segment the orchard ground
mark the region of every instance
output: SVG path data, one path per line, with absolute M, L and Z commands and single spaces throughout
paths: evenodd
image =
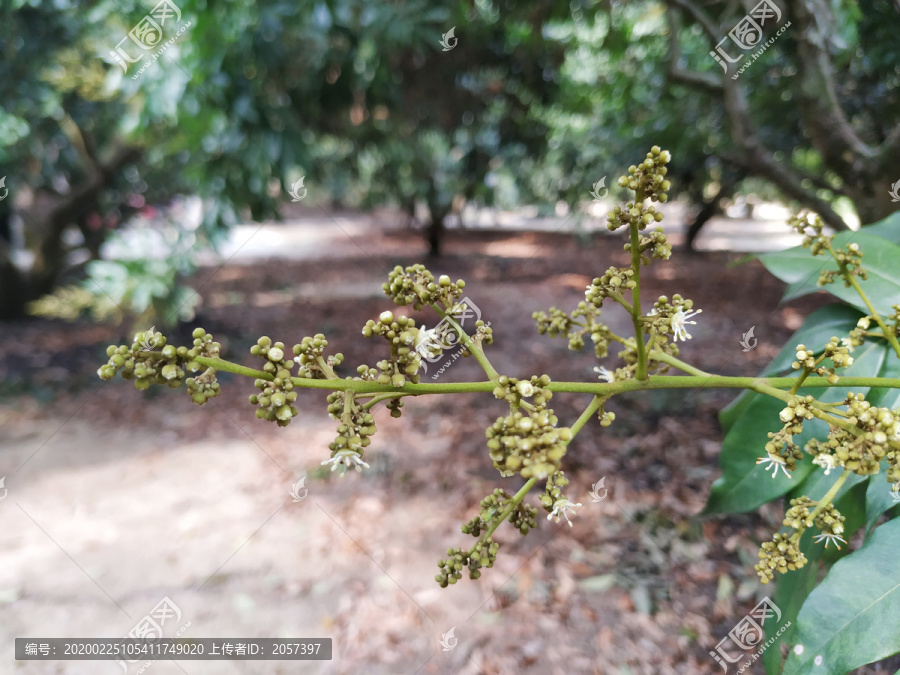
M 195 675 L 253 673 L 690 674 L 723 672 L 708 653 L 755 604 L 761 590 L 753 570 L 758 543 L 777 528 L 782 515 L 779 503 L 742 516 L 697 518 L 715 476 L 721 437 L 716 415 L 737 391 L 657 391 L 618 397 L 609 407 L 618 417 L 610 428 L 591 420 L 563 458 L 570 500 L 581 503 L 571 528 L 539 511 L 539 527 L 524 538 L 505 523 L 494 536 L 501 546 L 496 567 L 442 590 L 433 579 L 447 547 L 472 545 L 458 527 L 477 513 L 479 501 L 497 486 L 514 493 L 522 481 L 500 477 L 487 456 L 484 429 L 507 408 L 488 394 L 406 398 L 401 419 L 377 413 L 378 431 L 364 457 L 372 468 L 341 478 L 320 466 L 335 434 L 322 391 L 301 392 L 299 417 L 286 429 L 257 420 L 246 398 L 255 391 L 249 379 L 221 374 L 222 395 L 199 409 L 180 389 L 139 392 L 121 379 L 103 383 L 95 376 L 108 344 L 129 342 L 131 328 L 35 321 L 5 326 L 0 351 L 0 469 L 8 493 L 0 508 L 0 671 L 14 673 L 121 673 L 115 662 L 14 662 L 14 637 L 123 637 L 165 596 L 181 608 L 182 618 L 165 626 L 168 637 L 189 621 L 184 637 L 331 637 L 335 656 L 331 662 L 155 662 L 149 672 Z M 345 358 L 342 375 L 382 358 L 382 345 L 360 335 L 364 323 L 392 305 L 379 289 L 393 265 L 426 262 L 419 235 L 380 227 L 359 216 L 308 212 L 319 220 L 320 237 L 301 236 L 290 259 L 258 261 L 253 246 L 288 251 L 292 231 L 273 224 L 245 242 L 228 263 L 205 266 L 192 281 L 204 298 L 196 320 L 170 333 L 170 344 L 189 344 L 192 327 L 202 325 L 222 343 L 224 357 L 255 366 L 248 347 L 264 334 L 290 345 L 321 331 Z M 495 343 L 486 352 L 499 372 L 520 377 L 546 373 L 556 380 L 595 380 L 593 351 L 570 352 L 565 341 L 537 335 L 531 313 L 552 306 L 572 309 L 592 277 L 627 261 L 621 236 L 455 230 L 448 233 L 445 257 L 428 268 L 467 280 L 466 293 L 493 327 Z M 645 268 L 642 283 L 646 308 L 660 294 L 682 293 L 702 309 L 681 357 L 704 369 L 731 375 L 754 375 L 762 369 L 823 296 L 779 304 L 784 287 L 756 261 L 729 267 L 741 255 L 716 251 L 690 255 L 677 252 L 670 261 Z M 571 424 L 590 397 L 557 394 L 551 404 L 563 424 Z M 476 362 L 458 358 L 440 377 L 441 382 L 484 379 Z M 628 316 L 612 308 L 603 316 L 620 334 L 629 332 Z M 288 492 L 305 472 L 307 496 L 295 503 Z M 758 344 L 745 352 L 739 340 L 754 325 Z M 608 493 L 597 503 L 588 492 L 602 477 Z M 456 644 L 445 652 L 439 640 L 453 628 Z M 423 311 L 415 318 L 433 328 L 438 318 Z M 859 669 L 860 673 L 894 672 L 895 667 Z M 441 367 L 430 363 L 424 383 Z M 616 365 L 615 348 L 602 365 Z

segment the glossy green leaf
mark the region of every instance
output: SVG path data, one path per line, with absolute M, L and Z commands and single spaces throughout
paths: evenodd
M 892 313 L 892 305 L 900 303 L 900 246 L 863 230 L 855 232 L 850 231 L 838 233 L 833 240 L 834 249 L 851 242 L 857 243 L 864 255 L 863 266 L 868 275 L 868 279 L 859 283 L 877 311 L 885 315 Z M 868 314 L 867 308 L 855 290 L 844 286 L 840 278 L 824 288 L 816 285 L 822 270 L 837 270 L 837 264 L 829 254 L 813 257 L 808 249 L 799 246 L 783 251 L 768 253 L 759 257 L 770 273 L 790 284 L 783 299 L 787 300 L 824 290 Z
M 900 506 L 900 502 L 894 500 L 891 484 L 887 482 L 884 472 L 869 477 L 866 495 L 866 520 L 865 525 L 867 534 L 874 526 L 883 513 L 894 507 Z M 884 463 L 881 468 L 884 470 Z
M 897 211 L 884 219 L 874 224 L 865 226 L 861 232 L 882 237 L 896 244 L 900 245 L 900 211 Z
M 785 664 L 784 675 L 844 675 L 855 668 L 887 657 L 900 651 L 900 568 L 897 556 L 900 549 L 900 520 L 893 520 L 876 529 L 861 548 L 836 563 L 819 586 L 811 592 L 797 618 L 792 649 Z

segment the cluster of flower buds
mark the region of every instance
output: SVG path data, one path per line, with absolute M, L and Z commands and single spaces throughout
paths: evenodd
M 404 270 L 401 266 L 396 266 L 389 274 L 388 281 L 383 284 L 383 290 L 398 306 L 412 305 L 417 311 L 426 305 L 435 304 L 441 304 L 445 308 L 450 308 L 462 294 L 465 284 L 464 280 L 451 281 L 450 277 L 442 274 L 436 282 L 432 273 L 419 263 L 408 267 Z
M 478 579 L 481 575 L 480 568 L 484 567 L 491 568 L 496 560 L 499 544 L 493 541 L 491 537 L 487 537 L 475 544 L 471 552 L 465 552 L 458 548 L 447 548 L 448 558 L 437 563 L 441 571 L 435 576 L 435 580 L 445 589 L 449 584 L 454 584 L 461 578 L 463 568 L 468 567 L 470 579 Z
M 758 458 L 757 464 L 763 463 L 770 464 L 764 470 L 772 469 L 772 477 L 776 478 L 779 468 L 786 476 L 790 477 L 789 471 L 796 470 L 797 462 L 803 458 L 803 454 L 799 447 L 793 440 L 794 436 L 803 432 L 803 421 L 813 419 L 812 405 L 815 400 L 812 396 L 800 397 L 795 396 L 789 399 L 787 407 L 780 412 L 779 417 L 784 426 L 777 432 L 768 432 L 769 441 L 765 444 L 766 456 Z
M 395 318 L 392 312 L 386 311 L 381 313 L 378 321 L 369 320 L 363 328 L 361 333 L 368 338 L 377 335 L 385 338 L 390 344 L 390 359 L 379 361 L 376 365 L 380 373 L 377 378 L 378 383 L 386 385 L 391 384 L 398 388 L 403 387 L 408 378 L 414 385 L 419 382 L 418 371 L 421 365 L 421 355 L 416 351 L 419 329 L 415 327 L 415 320 L 402 315 Z
M 813 516 L 819 504 L 805 495 L 791 500 L 783 522 L 784 526 L 794 531 L 790 533 L 778 533 L 774 535 L 773 540 L 762 544 L 759 553 L 760 562 L 754 567 L 762 582 L 767 583 L 774 578 L 774 572 L 784 573 L 790 570 L 800 569 L 807 563 L 807 559 L 800 549 L 799 541 L 805 531 L 814 526 L 822 532 L 813 539 L 817 543 L 824 541 L 826 549 L 833 541 L 839 550 L 841 543 L 847 544 L 842 537 L 845 517 L 830 503 L 825 505 Z
M 623 291 L 632 289 L 636 285 L 634 279 L 634 270 L 630 268 L 623 268 L 609 267 L 601 277 L 594 278 L 591 285 L 587 286 L 585 294 L 586 301 L 599 309 L 607 297 L 614 295 L 620 295 Z
M 868 277 L 867 273 L 861 264 L 863 254 L 856 243 L 851 243 L 844 247 L 835 250 L 835 257 L 841 270 L 823 270 L 817 282 L 818 287 L 833 283 L 838 276 L 843 277 L 843 283 L 845 287 L 851 287 L 851 282 L 843 274 L 847 274 L 858 277 L 865 281 Z
M 808 561 L 806 557 L 800 549 L 799 543 L 788 534 L 776 533 L 771 541 L 765 542 L 761 545 L 759 553 L 760 561 L 754 567 L 762 583 L 766 584 L 774 578 L 774 572 L 785 573 L 790 570 L 797 570 L 805 566 Z
M 579 503 L 574 503 L 564 496 L 562 490 L 569 482 L 565 476 L 563 471 L 557 471 L 549 476 L 545 488 L 545 493 L 540 497 L 543 508 L 549 513 L 548 520 L 553 519 L 557 524 L 562 516 L 570 526 L 572 526 L 572 522 L 568 519 L 568 510 L 575 514 L 575 509 L 583 505 Z
M 636 201 L 627 203 L 625 210 L 618 206 L 607 215 L 608 229 L 613 231 L 623 226 L 635 225 L 642 230 L 652 223 L 662 221 L 662 215 L 651 206 L 644 209 L 643 201 L 648 198 L 653 202 L 666 202 L 668 197 L 666 193 L 671 188 L 670 182 L 664 178 L 668 170 L 665 165 L 672 159 L 669 152 L 653 146 L 643 162 L 637 166 L 631 165 L 628 170 L 629 175 L 620 177 L 618 181 L 619 186 L 635 192 Z
M 802 244 L 804 248 L 809 248 L 814 256 L 820 255 L 827 251 L 831 250 L 834 235 L 823 235 L 823 222 L 817 214 L 810 221 L 810 214 L 804 212 L 789 219 L 788 224 L 804 237 Z M 839 266 L 839 270 L 823 270 L 820 274 L 817 284 L 821 286 L 833 283 L 838 276 L 844 277 L 846 273 L 864 280 L 868 279 L 867 274 L 861 265 L 863 254 L 856 243 L 851 243 L 846 246 L 833 251 Z M 843 286 L 850 287 L 852 283 L 845 277 Z
M 136 389 L 145 390 L 152 384 L 164 384 L 171 388 L 178 388 L 184 379 L 185 371 L 196 372 L 202 367 L 195 359 L 199 356 L 218 357 L 220 345 L 200 327 L 194 331 L 194 346 L 190 349 L 166 344 L 167 338 L 152 328 L 135 335 L 132 345 L 110 345 L 107 350 L 109 361 L 98 369 L 98 376 L 105 380 L 111 380 L 119 371 L 124 379 L 134 381 Z M 208 398 L 218 394 L 218 385 L 215 381 L 215 370 L 205 376 L 201 386 L 196 386 L 193 377 L 186 381 L 194 401 L 202 405 Z
M 846 544 L 846 541 L 842 537 L 844 530 L 844 524 L 845 517 L 837 511 L 833 504 L 828 504 L 815 516 L 814 525 L 822 532 L 813 539 L 818 543 L 824 540 L 826 549 L 833 540 L 838 549 L 841 549 L 839 542 Z
M 849 354 L 853 347 L 852 338 L 841 340 L 833 336 L 826 345 L 822 356 L 817 359 L 814 352 L 802 344 L 797 345 L 796 359 L 791 365 L 794 370 L 802 369 L 826 378 L 830 384 L 835 384 L 840 380 L 834 371 L 838 368 L 845 368 L 851 366 L 854 360 Z M 830 358 L 834 367 L 829 368 L 819 365 L 826 358 Z
M 560 309 L 553 307 L 549 308 L 549 315 L 542 311 L 533 312 L 532 318 L 536 321 L 538 334 L 546 334 L 554 338 L 561 335 L 567 338 L 569 343 L 569 349 L 576 351 L 582 349 L 585 343 L 584 336 L 589 333 L 597 358 L 605 358 L 608 354 L 608 349 L 611 337 L 611 333 L 608 326 L 598 321 L 601 311 L 596 305 L 581 301 L 573 312 L 569 315 Z
M 220 392 L 220 386 L 217 380 L 217 374 L 215 369 L 210 367 L 197 377 L 186 378 L 185 383 L 190 394 L 193 402 L 199 405 L 204 405 L 209 398 L 213 398 L 219 396 Z
M 330 458 L 322 462 L 323 466 L 330 464 L 333 472 L 340 464 L 342 468 L 342 477 L 350 467 L 360 471 L 362 466 L 370 466 L 363 460 L 364 448 L 371 444 L 371 437 L 376 431 L 374 416 L 359 405 L 352 391 L 330 393 L 327 398 L 329 415 L 340 422 L 335 440 L 328 445 L 332 453 Z
M 496 386 L 493 391 L 493 395 L 498 399 L 507 400 L 511 406 L 516 407 L 520 405 L 524 399 L 529 399 L 528 403 L 532 404 L 534 410 L 543 410 L 552 397 L 552 393 L 547 387 L 551 381 L 549 375 L 545 374 L 541 376 L 533 376 L 528 380 L 521 380 L 512 377 L 500 376 Z
M 257 418 L 274 422 L 279 426 L 287 426 L 293 417 L 299 414 L 299 410 L 294 404 L 297 398 L 290 372 L 294 362 L 285 358 L 285 345 L 281 342 L 272 343 L 269 337 L 263 335 L 251 349 L 251 354 L 265 359 L 264 371 L 273 377 L 270 379 L 256 379 L 254 383 L 257 389 L 261 390 L 261 394 L 249 396 L 250 403 L 257 406 L 256 414 Z
M 822 254 L 828 250 L 835 235 L 823 235 L 823 230 L 824 224 L 819 216 L 804 212 L 792 216 L 788 219 L 787 224 L 803 236 L 802 247 L 810 249 L 813 256 L 817 256 Z
M 654 331 L 659 335 L 671 335 L 674 343 L 679 340 L 686 341 L 692 337 L 687 331 L 686 326 L 697 324 L 691 318 L 702 312 L 702 310 L 691 311 L 693 304 L 692 300 L 683 298 L 680 294 L 674 294 L 670 304 L 667 296 L 660 296 L 647 316 L 648 329 Z
M 650 250 L 650 257 L 662 260 L 666 260 L 671 257 L 672 247 L 660 226 L 648 234 L 641 234 L 639 240 L 639 250 L 642 254 L 641 260 L 642 264 L 646 264 L 650 261 L 642 255 Z M 653 211 L 653 206 L 647 208 L 654 216 L 658 216 L 660 220 L 663 215 Z M 624 247 L 626 251 L 631 252 L 631 243 L 626 243 Z M 643 216 L 646 220 L 647 215 Z
M 892 411 L 888 408 L 875 407 L 865 400 L 863 395 L 850 393 L 845 401 L 850 415 L 847 419 L 861 431 L 855 432 L 831 424 L 827 441 L 810 440 L 805 447 L 806 451 L 815 457 L 814 462 L 828 469 L 841 467 L 863 476 L 873 475 L 880 471 L 880 460 L 888 458 L 888 481 L 893 483 L 900 479 L 900 410 Z
M 498 469 L 503 476 L 510 476 L 518 473 L 525 478 L 537 477 L 543 478 L 557 471 L 560 466 L 560 462 L 566 451 L 566 446 L 572 435 L 569 428 L 555 426 L 558 421 L 552 410 L 543 409 L 531 412 L 515 411 L 505 418 L 501 417 L 490 427 L 486 430 L 487 444 L 494 467 Z
M 895 335 L 900 335 L 900 304 L 892 305 L 893 312 L 887 318 L 894 323 L 893 330 Z
M 481 510 L 478 516 L 462 526 L 462 533 L 478 537 L 500 518 L 503 512 L 512 501 L 512 497 L 504 490 L 498 488 L 480 502 Z M 530 529 L 535 529 L 537 509 L 521 502 L 515 505 L 508 518 L 515 528 L 523 535 L 527 535 Z
M 304 337 L 300 344 L 293 345 L 294 361 L 300 365 L 297 374 L 300 378 L 317 379 L 328 379 L 334 377 L 334 369 L 342 363 L 344 358 L 340 353 L 325 358 L 324 353 L 328 343 L 324 335 L 320 333 L 312 337 Z
M 491 327 L 486 325 L 484 321 L 479 319 L 475 323 L 475 330 L 471 337 L 474 343 L 478 344 L 491 345 L 493 342 L 493 332 Z M 461 352 L 462 356 L 467 357 L 472 356 L 468 348 L 464 343 Z M 454 310 L 460 307 L 465 307 L 465 303 L 455 305 Z

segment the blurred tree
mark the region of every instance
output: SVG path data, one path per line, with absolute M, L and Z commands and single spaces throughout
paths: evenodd
M 27 304 L 71 276 L 70 263 L 97 258 L 106 235 L 151 206 L 165 206 L 177 195 L 198 195 L 205 205 L 198 239 L 211 240 L 242 218 L 275 219 L 291 181 L 307 174 L 307 186 L 325 186 L 337 204 L 352 181 L 410 209 L 417 199 L 426 201 L 431 217 L 430 249 L 439 254 L 441 228 L 455 195 L 479 192 L 489 165 L 503 143 L 519 140 L 538 150 L 544 130 L 525 114 L 531 97 L 549 97 L 561 53 L 549 57 L 542 46 L 541 27 L 547 19 L 568 13 L 568 2 L 502 3 L 515 17 L 501 23 L 496 5 L 452 0 L 373 4 L 359 0 L 179 1 L 151 9 L 131 0 L 102 0 L 84 10 L 71 0 L 12 0 L 0 8 L 0 131 L 0 162 L 8 168 L 12 198 L 0 204 L 0 318 L 23 316 Z M 127 36 L 147 12 L 161 24 L 162 39 L 172 42 L 158 60 L 128 63 L 143 51 Z M 35 253 L 30 266 L 14 262 L 8 223 L 14 206 L 24 223 L 26 247 Z M 442 50 L 442 35 L 455 26 L 459 48 Z
M 729 31 L 755 3 L 696 3 L 691 0 L 666 0 L 631 3 L 598 3 L 590 14 L 573 9 L 573 20 L 544 28 L 548 38 L 566 44 L 567 56 L 559 95 L 551 108 L 538 112 L 551 124 L 550 151 L 538 169 L 559 174 L 560 196 L 572 202 L 584 198 L 586 188 L 610 167 L 619 165 L 655 142 L 671 150 L 678 160 L 673 166 L 673 194 L 685 195 L 697 207 L 689 225 L 689 245 L 703 225 L 749 178 L 762 179 L 784 197 L 817 212 L 835 229 L 847 228 L 837 211 L 841 202 L 854 209 L 863 225 L 877 221 L 900 207 L 890 196 L 890 185 L 900 177 L 893 161 L 900 149 L 900 43 L 893 37 L 900 28 L 900 13 L 886 0 L 876 0 L 865 13 L 850 1 L 774 2 L 782 20 L 765 24 L 760 45 L 774 37 L 777 28 L 792 24 L 753 61 L 757 47 L 743 52 L 728 37 Z M 725 72 L 710 54 L 724 37 L 724 50 L 742 57 Z M 734 80 L 737 69 L 749 61 L 753 62 Z

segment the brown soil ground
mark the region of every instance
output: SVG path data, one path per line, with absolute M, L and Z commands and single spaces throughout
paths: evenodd
M 331 637 L 335 653 L 332 662 L 155 662 L 152 673 L 407 673 L 690 674 L 722 672 L 707 653 L 763 595 L 752 568 L 759 542 L 775 530 L 782 515 L 778 503 L 741 516 L 697 518 L 717 470 L 721 434 L 716 414 L 736 393 L 727 391 L 638 393 L 615 400 L 616 423 L 606 430 L 594 419 L 572 444 L 564 462 L 573 500 L 583 503 L 571 528 L 539 516 L 539 527 L 524 538 L 505 524 L 494 536 L 502 545 L 496 566 L 444 590 L 432 579 L 447 547 L 470 545 L 458 526 L 477 514 L 479 500 L 498 486 L 514 493 L 521 481 L 499 478 L 486 455 L 484 430 L 506 407 L 486 394 L 407 399 L 399 421 L 380 411 L 367 471 L 342 478 L 319 467 L 334 433 L 322 393 L 301 393 L 301 415 L 285 430 L 256 419 L 246 397 L 255 390 L 249 380 L 222 374 L 222 396 L 200 409 L 181 391 L 138 392 L 120 379 L 104 384 L 94 375 L 108 343 L 131 342 L 122 327 L 35 321 L 3 326 L 0 470 L 10 494 L 0 505 L 0 582 L 2 673 L 119 673 L 115 663 L 13 661 L 13 637 L 123 636 L 166 595 L 179 606 L 185 637 Z M 195 321 L 171 333 L 170 343 L 187 344 L 192 326 L 202 325 L 222 343 L 225 357 L 252 365 L 248 348 L 263 333 L 289 344 L 321 331 L 345 357 L 344 375 L 382 356 L 359 332 L 363 323 L 391 306 L 379 288 L 391 266 L 421 261 L 422 245 L 411 233 L 381 231 L 329 252 L 329 259 L 203 268 L 195 280 L 205 300 Z M 577 239 L 563 235 L 454 232 L 433 271 L 467 279 L 466 292 L 493 327 L 495 341 L 488 354 L 500 372 L 518 376 L 546 373 L 556 380 L 594 379 L 592 352 L 570 353 L 564 341 L 537 336 L 530 313 L 554 305 L 573 308 L 591 278 L 611 265 L 627 264 L 618 238 Z M 735 266 L 736 254 L 677 255 L 646 270 L 642 283 L 647 299 L 680 292 L 704 310 L 681 356 L 705 369 L 735 376 L 757 374 L 823 297 L 778 305 L 784 287 L 755 261 Z M 572 423 L 589 397 L 558 394 L 553 403 L 562 424 Z M 444 382 L 482 379 L 477 364 L 460 358 L 441 376 Z M 305 471 L 309 498 L 294 504 L 287 492 Z M 587 493 L 604 476 L 609 497 L 595 504 Z M 738 340 L 754 325 L 758 348 L 744 353 Z M 609 325 L 626 333 L 628 317 L 609 310 Z M 444 652 L 438 640 L 453 627 L 457 647 Z

